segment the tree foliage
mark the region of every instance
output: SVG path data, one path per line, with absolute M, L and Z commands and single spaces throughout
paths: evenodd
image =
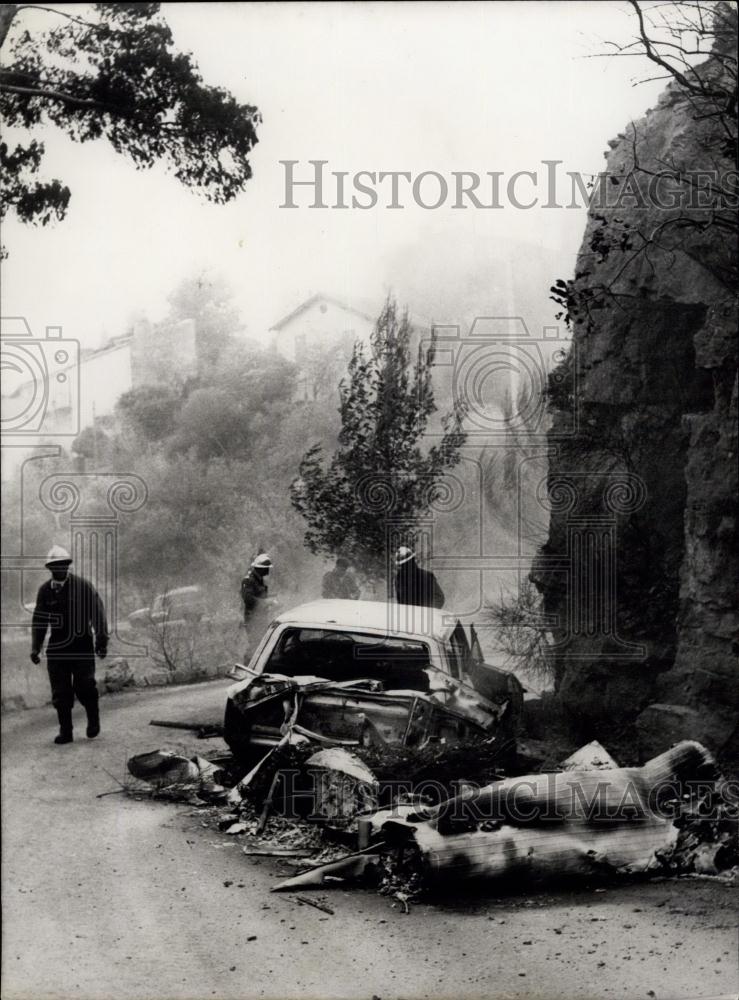
M 147 443 L 163 441 L 174 433 L 178 414 L 183 402 L 183 391 L 176 386 L 156 384 L 139 386 L 128 391 L 121 396 L 117 404 L 117 412 L 126 430 L 139 440 Z
M 443 435 L 436 439 L 425 439 L 429 419 L 436 409 L 432 384 L 433 347 L 419 350 L 415 363 L 412 359 L 413 332 L 407 313 L 400 315 L 394 300 L 388 299 L 374 327 L 369 352 L 360 342 L 355 346 L 346 377 L 340 385 L 340 409 L 341 425 L 336 452 L 326 466 L 321 445 L 310 448 L 300 464 L 300 475 L 291 487 L 291 502 L 307 523 L 305 543 L 311 552 L 329 554 L 342 552 L 353 557 L 369 577 L 380 578 L 385 564 L 387 519 L 404 522 L 412 534 L 414 522 L 431 508 L 439 492 L 439 481 L 444 471 L 457 464 L 465 435 L 462 429 L 463 410 L 458 406 L 442 420 Z M 428 448 L 422 446 L 429 440 L 435 441 Z
M 205 351 L 214 346 L 210 364 L 199 364 L 196 372 L 185 379 L 172 372 L 170 381 L 138 386 L 121 397 L 116 408 L 117 433 L 112 434 L 110 456 L 115 455 L 116 468 L 133 468 L 148 484 L 148 502 L 125 526 L 121 558 L 122 573 L 143 598 L 164 587 L 207 582 L 213 591 L 238 604 L 238 583 L 255 548 L 267 547 L 276 563 L 274 576 L 278 589 L 298 588 L 303 574 L 316 576 L 316 568 L 300 557 L 301 522 L 289 504 L 289 488 L 306 448 L 314 441 L 335 442 L 339 418 L 323 401 L 295 403 L 296 367 L 275 352 L 267 351 L 237 335 L 243 325 L 225 282 L 216 277 L 184 281 L 170 297 L 170 322 L 194 318 L 198 340 L 204 332 Z M 97 457 L 104 462 L 107 455 L 99 447 Z
M 295 391 L 295 370 L 293 365 L 275 353 L 234 345 L 213 368 L 202 370 L 198 377 L 189 381 L 168 446 L 172 453 L 193 452 L 201 462 L 216 458 L 246 461 L 259 461 L 262 455 L 270 450 L 272 436 L 289 408 Z
M 529 579 L 521 580 L 517 590 L 500 591 L 498 602 L 487 606 L 483 620 L 488 625 L 492 625 L 495 648 L 506 656 L 506 667 L 520 673 L 534 682 L 550 686 L 557 681 L 551 624 L 543 610 L 543 600 L 536 587 Z
M 222 276 L 203 271 L 182 281 L 168 298 L 170 309 L 168 320 L 175 323 L 184 320 L 193 321 L 196 329 L 198 366 L 201 370 L 216 364 L 225 351 L 236 344 L 242 328 L 242 321 L 233 297 L 233 290 Z
M 230 618 L 241 614 L 239 583 L 255 552 L 266 548 L 274 560 L 269 589 L 286 608 L 319 593 L 324 566 L 302 549 L 303 523 L 290 504 L 290 487 L 306 449 L 316 440 L 333 449 L 339 427 L 338 413 L 322 399 L 301 403 L 295 400 L 296 367 L 275 353 L 226 333 L 242 327 L 239 317 L 220 307 L 226 299 L 221 281 L 207 283 L 197 298 L 202 314 L 211 317 L 214 335 L 226 344 L 216 363 L 186 378 L 178 377 L 175 361 L 167 382 L 139 385 L 121 397 L 113 414 L 98 415 L 93 426 L 86 426 L 71 446 L 75 459 L 49 448 L 49 455 L 24 464 L 22 478 L 8 485 L 2 512 L 3 540 L 9 553 L 45 553 L 53 542 L 65 543 L 71 527 L 69 512 L 54 517 L 40 499 L 40 484 L 51 472 L 74 473 L 88 503 L 95 489 L 100 491 L 100 513 L 109 513 L 106 501 L 109 479 L 96 480 L 96 473 L 134 473 L 146 483 L 147 500 L 134 514 L 122 516 L 119 523 L 118 570 L 119 615 L 124 616 L 166 589 L 199 583 L 211 604 Z M 3 598 L 22 616 L 19 574 L 2 574 Z M 184 318 L 189 308 L 181 302 L 182 315 L 173 308 L 174 320 Z M 231 646 L 228 656 L 241 655 L 240 642 Z M 31 596 L 36 579 L 30 574 L 25 579 Z M 330 362 L 334 348 L 327 347 L 326 360 Z
M 738 93 L 736 44 L 737 28 L 737 4 L 713 0 L 671 0 L 658 4 L 648 4 L 640 0 L 628 0 L 636 18 L 636 39 L 625 45 L 612 45 L 612 54 L 629 56 L 641 52 L 662 74 L 658 79 L 671 78 L 689 100 L 698 119 L 712 121 L 716 126 L 716 149 L 737 167 L 737 105 Z
M 172 34 L 155 3 L 95 3 L 89 19 L 45 6 L 0 4 L 0 46 L 7 36 L 6 55 L 0 68 L 0 109 L 6 126 L 28 128 L 53 124 L 78 143 L 106 137 L 116 151 L 130 158 L 138 169 L 163 161 L 178 180 L 219 204 L 231 200 L 241 191 L 252 174 L 248 158 L 256 142 L 260 114 L 254 106 L 239 103 L 227 90 L 205 84 L 191 55 L 175 50 Z M 35 140 L 23 145 L 0 144 L 3 213 L 12 207 L 22 221 L 46 223 L 53 217 L 64 218 L 71 194 L 60 180 L 39 180 L 45 145 Z

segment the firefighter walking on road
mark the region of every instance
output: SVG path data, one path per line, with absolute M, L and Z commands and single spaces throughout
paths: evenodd
M 106 656 L 109 637 L 104 607 L 94 587 L 86 580 L 69 572 L 72 559 L 64 548 L 54 545 L 48 555 L 46 565 L 52 577 L 39 588 L 32 621 L 32 650 L 30 656 L 33 663 L 38 664 L 48 631 L 49 639 L 46 649 L 47 663 L 53 705 L 57 712 L 60 730 L 54 742 L 59 745 L 73 742 L 72 712 L 75 696 L 87 712 L 87 737 L 93 739 L 100 733 L 100 726 L 97 685 L 95 679 L 95 655 L 102 659 Z

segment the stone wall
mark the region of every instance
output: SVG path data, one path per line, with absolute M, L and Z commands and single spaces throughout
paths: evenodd
M 584 735 L 633 721 L 643 758 L 683 738 L 697 738 L 715 750 L 736 746 L 739 694 L 737 671 L 737 386 L 736 209 L 715 198 L 726 172 L 735 167 L 718 120 L 677 82 L 670 84 L 656 106 L 609 145 L 605 177 L 591 211 L 574 278 L 565 297 L 573 323 L 573 350 L 550 384 L 552 415 L 549 493 L 551 507 L 549 535 L 531 572 L 557 625 L 556 669 L 562 705 Z M 604 545 L 588 552 L 573 542 L 573 524 L 604 525 L 609 517 L 616 532 L 612 567 Z M 703 80 L 722 82 L 723 61 L 715 56 L 702 67 Z M 583 601 L 599 604 L 596 625 L 572 616 Z M 617 490 L 634 493 L 629 503 L 609 504 L 608 482 Z M 719 40 L 719 56 L 736 44 L 736 14 L 732 37 Z M 712 170 L 715 180 L 691 180 L 685 171 Z M 566 437 L 574 407 L 578 415 L 577 435 Z M 583 580 L 588 599 L 574 592 Z

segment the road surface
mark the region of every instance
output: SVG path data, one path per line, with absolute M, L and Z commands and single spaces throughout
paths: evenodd
M 162 746 L 206 753 L 221 742 L 194 741 L 188 734 L 149 727 L 150 718 L 219 718 L 226 684 L 218 683 L 124 693 L 102 699 L 103 734 L 97 741 L 86 741 L 81 717 L 74 745 L 55 747 L 52 708 L 32 710 L 5 717 L 3 729 L 3 999 L 204 998 L 456 998 L 703 998 L 736 995 L 738 986 L 735 890 L 717 882 L 685 880 L 504 898 L 459 896 L 454 902 L 417 905 L 405 916 L 388 899 L 364 890 L 328 889 L 334 916 L 301 905 L 287 894 L 270 894 L 270 887 L 292 870 L 278 860 L 246 858 L 234 839 L 205 828 L 193 807 L 96 794 L 116 788 L 128 754 Z

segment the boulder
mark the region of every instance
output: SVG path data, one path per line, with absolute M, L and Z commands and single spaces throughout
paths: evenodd
M 135 684 L 135 676 L 127 660 L 122 658 L 116 658 L 108 664 L 104 673 L 101 685 L 105 693 L 113 693 Z
M 737 506 L 737 300 L 734 276 L 737 265 L 735 216 L 728 213 L 717 226 L 708 207 L 690 202 L 688 186 L 671 208 L 647 190 L 642 198 L 626 193 L 673 165 L 682 172 L 734 170 L 733 157 L 721 147 L 716 116 L 698 111 L 693 96 L 673 79 L 654 108 L 611 143 L 600 193 L 611 192 L 603 204 L 594 199 L 573 281 L 564 287 L 573 330 L 572 351 L 549 376 L 549 533 L 531 569 L 556 641 L 554 660 L 560 700 L 580 737 L 595 738 L 610 724 L 625 725 L 638 718 L 641 750 L 646 756 L 685 736 L 706 742 L 714 751 L 725 750 L 739 721 L 736 675 L 736 650 L 739 622 L 735 584 L 739 571 L 739 512 Z M 720 5 L 727 24 L 716 36 L 716 49 L 700 68 L 701 76 L 732 87 L 722 46 L 736 46 L 736 10 Z M 662 234 L 646 252 L 640 252 L 645 232 Z
M 691 740 L 699 742 L 712 751 L 718 752 L 729 740 L 736 724 L 732 712 L 722 713 L 714 706 L 702 710 L 685 705 L 665 703 L 653 703 L 643 710 L 636 721 L 640 759 L 644 760 L 663 752 L 680 741 Z

